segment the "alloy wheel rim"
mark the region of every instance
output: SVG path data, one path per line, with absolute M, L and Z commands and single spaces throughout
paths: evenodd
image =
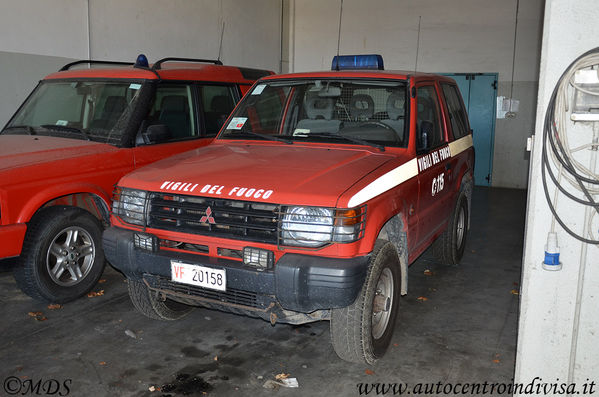
M 46 256 L 46 269 L 53 282 L 61 286 L 69 287 L 80 283 L 90 272 L 94 262 L 96 250 L 94 242 L 90 234 L 84 229 L 79 227 L 71 226 L 59 231 L 50 244 Z

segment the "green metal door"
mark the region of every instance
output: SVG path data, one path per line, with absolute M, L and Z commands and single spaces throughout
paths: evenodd
M 473 139 L 476 156 L 476 160 L 474 173 L 475 177 L 475 184 L 481 186 L 491 186 L 492 176 L 493 152 L 497 90 L 497 73 L 465 74 L 447 74 L 443 74 L 456 80 L 456 82 L 462 95 L 469 117 L 471 127 L 473 131 Z

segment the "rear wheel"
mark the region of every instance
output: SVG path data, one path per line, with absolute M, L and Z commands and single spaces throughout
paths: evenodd
M 439 261 L 448 265 L 457 265 L 460 261 L 464 253 L 468 228 L 468 202 L 464 193 L 460 193 L 454 209 L 449 220 L 447 228 L 439 238 L 435 242 L 433 246 L 433 252 Z
M 372 256 L 365 282 L 359 295 L 354 303 L 348 307 L 332 310 L 330 328 L 332 343 L 335 351 L 339 357 L 346 361 L 372 364 L 384 354 L 390 342 L 399 308 L 400 264 L 397 252 L 392 243 L 382 240 L 377 240 Z
M 157 294 L 152 292 L 143 281 L 128 278 L 128 289 L 129 295 L 134 306 L 140 313 L 150 318 L 160 320 L 176 320 L 181 318 L 188 314 L 193 308 L 193 307 L 167 299 L 163 299 Z
M 28 223 L 28 228 L 18 265 L 13 269 L 17 284 L 23 292 L 36 299 L 44 301 L 62 303 L 73 300 L 89 292 L 97 282 L 103 271 L 105 263 L 101 240 L 102 227 L 99 221 L 89 213 L 79 208 L 62 206 L 44 209 Z

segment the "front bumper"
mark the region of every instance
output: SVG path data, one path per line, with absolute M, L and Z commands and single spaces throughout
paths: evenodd
M 272 270 L 258 271 L 238 261 L 201 255 L 182 253 L 163 250 L 156 252 L 135 248 L 133 240 L 134 232 L 112 226 L 104 231 L 103 240 L 105 257 L 112 265 L 130 278 L 143 279 L 150 288 L 178 300 L 226 310 L 237 307 L 249 310 L 266 311 L 276 307 L 286 311 L 309 313 L 319 310 L 345 307 L 353 303 L 361 289 L 366 276 L 369 256 L 356 257 L 348 259 L 326 258 L 316 256 L 290 253 L 281 257 Z M 223 269 L 227 272 L 227 291 L 223 292 L 177 283 L 171 281 L 171 259 L 188 263 Z
M 26 224 L 16 224 L 4 226 L 0 226 L 0 258 L 5 258 L 14 257 L 20 255 L 25 235 L 27 228 Z

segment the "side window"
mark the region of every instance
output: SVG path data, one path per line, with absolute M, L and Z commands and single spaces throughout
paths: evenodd
M 232 87 L 228 86 L 210 85 L 200 86 L 199 89 L 204 111 L 205 131 L 205 136 L 215 136 L 218 132 L 235 106 L 234 96 Z
M 176 140 L 188 138 L 197 135 L 197 131 L 195 127 L 194 109 L 190 85 L 182 85 L 160 84 L 157 88 L 155 99 L 149 115 L 149 124 L 161 124 L 166 126 L 168 131 L 168 140 Z
M 440 120 L 439 104 L 434 86 L 421 86 L 417 88 L 417 148 L 419 151 L 431 149 L 441 144 L 444 140 Z
M 454 139 L 458 139 L 468 134 L 468 125 L 467 116 L 462 104 L 459 93 L 456 86 L 446 84 L 442 84 L 443 92 L 449 113 Z

